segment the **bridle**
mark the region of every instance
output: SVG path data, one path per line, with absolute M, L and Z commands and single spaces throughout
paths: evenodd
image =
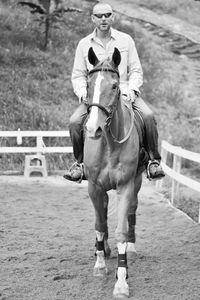
M 114 108 L 113 110 L 111 109 L 110 111 L 103 106 L 103 105 L 97 103 L 93 103 L 88 105 L 87 109 L 88 115 L 90 112 L 91 107 L 95 106 L 97 107 L 105 113 L 107 117 L 106 121 L 106 125 L 109 126 L 114 112 Z M 107 68 L 95 68 L 90 71 L 89 70 L 88 76 L 96 72 L 102 71 L 115 73 L 119 78 L 119 71 L 117 69 Z M 118 98 L 120 94 L 120 90 L 118 87 L 117 92 L 117 93 Z
M 121 144 L 125 142 L 130 136 L 131 132 L 133 128 L 133 124 L 134 114 L 132 108 L 133 107 L 130 107 L 131 121 L 131 126 L 129 130 L 127 135 L 122 139 L 121 140 L 117 140 L 115 136 L 113 134 L 110 127 L 111 122 L 115 109 L 117 105 L 113 105 L 113 108 L 115 108 L 110 110 L 110 111 L 102 105 L 97 103 L 91 103 L 93 104 L 88 104 L 87 111 L 88 115 L 90 112 L 91 107 L 97 107 L 104 112 L 107 117 L 106 122 L 106 127 L 108 127 L 110 131 L 110 133 L 114 141 L 115 142 Z M 94 73 L 100 71 L 111 72 L 117 74 L 119 78 L 120 77 L 119 72 L 117 69 L 107 68 L 95 68 L 88 72 L 88 76 L 89 76 Z M 120 94 L 120 89 L 118 88 L 116 92 L 117 92 L 117 96 L 119 100 Z

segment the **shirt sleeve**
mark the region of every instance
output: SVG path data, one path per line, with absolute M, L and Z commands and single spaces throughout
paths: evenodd
M 86 62 L 84 58 L 83 50 L 81 46 L 81 44 L 79 41 L 75 54 L 74 64 L 73 66 L 71 80 L 75 95 L 76 94 L 80 101 L 82 96 L 87 94 L 87 67 Z
M 128 87 L 129 90 L 134 90 L 139 93 L 141 93 L 140 92 L 139 88 L 142 86 L 143 82 L 143 73 L 141 65 L 138 54 L 136 49 L 134 40 L 130 37 L 128 45 Z

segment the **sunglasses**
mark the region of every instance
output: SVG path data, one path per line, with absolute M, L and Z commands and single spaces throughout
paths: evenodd
M 108 18 L 112 16 L 112 13 L 103 13 L 101 14 L 94 14 L 94 16 L 100 19 L 104 16 L 106 18 Z

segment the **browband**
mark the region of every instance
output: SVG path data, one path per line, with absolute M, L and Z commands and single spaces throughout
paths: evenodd
M 102 68 L 96 68 L 92 69 L 92 70 L 88 72 L 88 76 L 89 75 L 95 72 L 102 71 L 116 73 L 118 76 L 119 78 L 119 72 L 117 69 L 113 69 L 109 68 L 109 69 L 104 68 L 106 69 Z

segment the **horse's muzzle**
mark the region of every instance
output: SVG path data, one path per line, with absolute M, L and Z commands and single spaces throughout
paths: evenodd
M 100 126 L 96 129 L 90 128 L 86 126 L 85 127 L 87 135 L 87 137 L 94 139 L 97 139 L 101 137 L 102 135 L 102 130 Z

